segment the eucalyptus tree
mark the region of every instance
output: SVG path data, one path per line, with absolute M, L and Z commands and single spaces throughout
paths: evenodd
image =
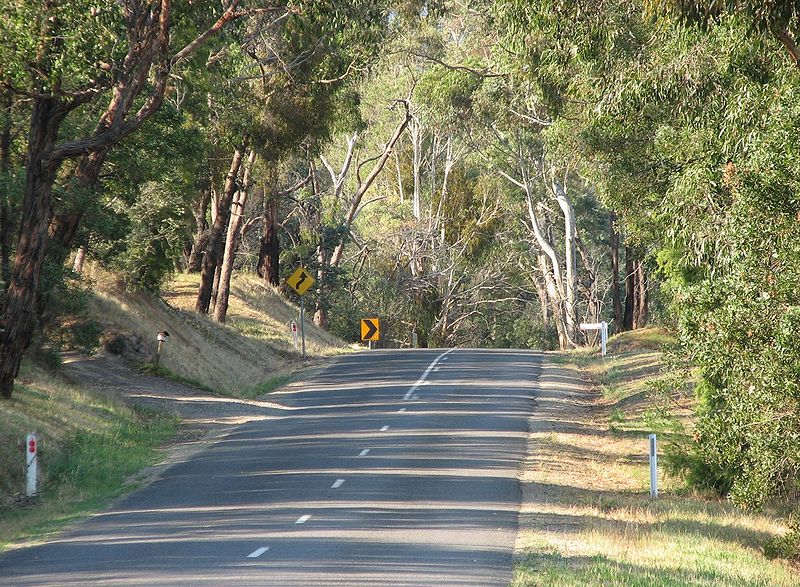
M 744 506 L 759 507 L 773 497 L 787 496 L 797 489 L 800 455 L 793 441 L 800 429 L 796 379 L 789 375 L 796 366 L 796 345 L 785 336 L 799 302 L 791 282 L 797 275 L 797 88 L 799 83 L 796 62 L 797 6 L 790 2 L 654 2 L 638 4 L 610 0 L 587 7 L 581 2 L 527 4 L 522 2 L 498 3 L 498 20 L 509 31 L 508 42 L 519 77 L 533 79 L 555 113 L 552 133 L 566 141 L 570 136 L 582 146 L 584 173 L 595 181 L 603 197 L 619 215 L 632 242 L 650 251 L 671 297 L 682 346 L 691 365 L 699 368 L 697 441 L 681 457 L 694 482 L 714 488 Z M 683 18 L 654 21 L 647 18 L 645 8 L 670 6 Z M 524 43 L 516 35 L 529 32 Z M 637 262 L 628 271 L 639 274 Z
M 800 68 L 800 6 L 793 0 L 775 0 L 767 2 L 754 0 L 648 0 L 644 3 L 656 12 L 666 11 L 679 16 L 690 22 L 700 23 L 706 27 L 726 16 L 742 16 L 748 18 L 758 30 L 765 32 L 776 39 L 785 49 L 791 61 L 796 67 Z
M 229 22 L 240 15 L 241 0 L 231 0 L 220 7 L 210 1 L 201 19 L 197 11 L 185 20 L 175 19 L 170 0 L 148 3 L 80 0 L 33 2 L 28 0 L 15 0 L 0 7 L 0 77 L 6 89 L 31 100 L 25 183 L 20 231 L 3 312 L 3 330 L 0 334 L 0 394 L 10 398 L 24 350 L 29 345 L 35 318 L 36 297 L 48 238 L 53 188 L 63 161 L 86 156 L 102 158 L 109 148 L 140 127 L 160 107 L 167 89 L 170 72 L 182 61 L 196 51 Z M 105 98 L 109 105 L 101 115 L 94 130 L 65 136 L 66 124 L 85 107 Z M 172 34 L 182 25 L 187 27 L 183 34 Z
M 348 2 L 333 3 L 326 1 L 308 2 L 303 10 L 291 14 L 273 30 L 256 24 L 251 35 L 246 36 L 240 51 L 251 58 L 235 82 L 253 82 L 253 97 L 259 104 L 260 115 L 252 116 L 248 139 L 252 149 L 260 153 L 266 164 L 276 165 L 280 160 L 303 148 L 314 148 L 326 142 L 339 114 L 348 117 L 347 109 L 354 101 L 351 95 L 356 83 L 379 57 L 385 42 L 396 26 L 393 3 L 388 1 L 354 0 Z M 390 145 L 353 197 L 354 204 L 346 216 L 345 223 L 352 222 L 362 197 L 382 168 L 391 150 Z M 206 271 L 217 262 L 206 251 L 197 306 L 198 311 L 207 311 L 207 303 L 202 296 L 213 271 Z M 227 296 L 232 261 L 231 257 L 219 288 Z M 334 269 L 341 262 L 343 244 L 335 248 L 329 260 Z M 227 302 L 216 301 L 214 318 L 223 322 Z M 235 227 L 228 231 L 229 238 L 237 234 Z M 235 250 L 234 243 L 229 243 L 229 255 Z M 239 216 L 233 215 L 230 223 L 237 221 Z

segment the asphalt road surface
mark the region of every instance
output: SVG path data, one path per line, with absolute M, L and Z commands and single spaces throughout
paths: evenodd
M 525 351 L 456 350 L 373 351 L 345 357 L 301 388 L 270 396 L 289 408 L 274 417 L 241 426 L 192 457 L 167 469 L 155 482 L 117 502 L 114 507 L 44 545 L 17 550 L 0 557 L 0 585 L 133 585 L 416 586 L 505 586 L 510 580 L 520 494 L 517 473 L 525 454 L 528 416 L 533 411 L 542 355 Z

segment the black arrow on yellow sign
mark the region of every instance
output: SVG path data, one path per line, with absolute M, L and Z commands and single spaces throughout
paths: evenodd
M 380 340 L 380 323 L 379 318 L 361 319 L 361 341 L 376 341 Z

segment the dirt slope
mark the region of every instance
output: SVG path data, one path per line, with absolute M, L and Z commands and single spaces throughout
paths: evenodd
M 303 363 L 300 351 L 294 349 L 290 322 L 299 319 L 299 310 L 272 288 L 249 276 L 234 277 L 227 325 L 218 324 L 195 312 L 193 308 L 199 277 L 192 275 L 180 275 L 166 287 L 160 298 L 141 293 L 128 292 L 108 274 L 94 268 L 86 277 L 92 281 L 94 294 L 90 305 L 92 316 L 104 328 L 104 346 L 109 353 L 122 355 L 135 363 L 151 362 L 156 349 L 156 333 L 166 330 L 170 335 L 162 350 L 159 364 L 178 376 L 227 394 L 248 395 L 270 381 L 294 371 Z M 317 328 L 306 319 L 306 346 L 308 355 L 313 358 L 335 354 L 347 348 L 344 342 Z

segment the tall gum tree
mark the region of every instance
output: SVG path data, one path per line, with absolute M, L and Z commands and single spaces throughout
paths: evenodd
M 22 1 L 3 8 L 0 17 L 5 29 L 0 46 L 0 77 L 10 91 L 28 98 L 32 103 L 28 137 L 27 158 L 20 233 L 4 306 L 0 339 L 0 396 L 11 397 L 23 354 L 30 343 L 36 317 L 35 310 L 42 265 L 46 251 L 51 213 L 53 187 L 62 164 L 67 159 L 84 156 L 100 165 L 107 150 L 140 127 L 161 106 L 171 70 L 237 17 L 240 0 L 231 0 L 213 23 L 175 53 L 169 44 L 173 25 L 170 0 L 145 3 L 131 1 L 94 3 L 48 0 L 40 3 Z M 111 95 L 109 107 L 91 136 L 61 140 L 60 128 L 70 114 L 105 95 Z

